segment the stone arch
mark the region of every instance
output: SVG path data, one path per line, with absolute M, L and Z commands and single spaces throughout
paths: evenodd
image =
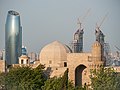
M 75 86 L 82 86 L 82 74 L 84 69 L 87 68 L 85 65 L 81 64 L 75 68 Z

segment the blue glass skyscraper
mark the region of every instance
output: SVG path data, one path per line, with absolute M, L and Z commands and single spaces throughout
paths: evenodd
M 5 47 L 6 55 L 5 54 L 6 58 L 5 58 L 8 65 L 15 64 L 19 63 L 18 62 L 18 58 L 21 54 L 22 48 L 22 29 L 20 21 L 20 16 L 18 12 L 14 11 L 10 10 L 12 11 L 8 11 L 6 22 L 5 27 Z

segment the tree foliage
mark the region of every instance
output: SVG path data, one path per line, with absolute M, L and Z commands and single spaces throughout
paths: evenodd
M 46 75 L 45 75 L 43 70 L 44 66 L 43 65 L 39 65 L 37 68 L 33 69 L 29 67 L 19 67 L 11 68 L 8 73 L 0 73 L 0 90 L 2 87 L 2 90 L 88 90 L 87 86 L 81 87 L 74 87 L 74 85 L 68 78 L 68 69 L 65 71 L 63 76 L 59 77 L 55 77 L 47 79 Z M 119 90 L 120 86 L 120 74 L 116 73 L 113 68 L 108 68 L 100 67 L 102 68 L 95 70 L 97 69 L 91 70 L 91 77 L 90 75 L 91 81 L 91 86 L 93 90 Z
M 109 68 L 101 67 L 101 68 L 96 70 L 96 69 L 91 71 L 91 78 L 90 76 L 91 80 L 91 85 L 93 89 L 94 90 L 119 90 L 120 88 L 120 78 L 116 72 L 115 72 L 113 68 Z
M 74 87 L 72 82 L 68 80 L 68 69 L 63 73 L 65 74 L 61 77 L 55 77 L 51 78 L 46 81 L 44 87 L 43 85 L 42 90 L 74 90 Z
M 44 86 L 42 86 L 42 90 L 86 90 L 86 89 L 79 86 L 80 87 L 74 87 L 74 83 L 73 85 L 72 80 L 71 82 L 68 78 L 68 69 L 63 73 L 65 74 L 61 77 L 55 77 L 51 78 L 46 81 Z
M 43 66 L 39 65 L 37 68 L 33 69 L 29 67 L 17 67 L 11 68 L 9 72 L 4 76 L 5 81 L 4 85 L 5 83 L 5 86 L 6 90 L 41 90 L 41 86 L 43 86 L 45 81 L 46 81 L 46 78 L 44 74 L 42 68 L 43 70 Z
M 3 89 L 5 89 L 5 76 L 4 78 L 5 74 L 6 73 L 0 73 L 0 90 Z

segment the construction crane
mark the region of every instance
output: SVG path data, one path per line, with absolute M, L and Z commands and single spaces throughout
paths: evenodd
M 119 51 L 120 51 L 120 47 L 119 49 L 115 44 L 115 48 Z
M 103 18 L 99 25 L 96 23 L 96 28 L 98 28 L 99 29 L 107 17 L 108 16 L 108 12 Z
M 83 20 L 85 20 L 85 19 L 88 15 L 90 13 L 91 9 L 88 9 L 84 16 L 83 15 L 82 19 L 77 18 L 79 19 L 78 20 L 77 24 L 81 25 L 80 26 L 79 28 L 81 31 L 82 25 Z
M 80 20 L 78 17 L 78 21 L 77 24 L 79 24 L 79 29 L 75 32 L 73 40 L 71 44 L 72 48 L 72 51 L 75 53 L 83 52 L 83 34 L 84 32 L 81 26 L 83 21 L 84 19 L 85 21 L 86 16 L 89 14 L 90 10 L 89 8 L 88 10 L 85 14 L 83 18 Z

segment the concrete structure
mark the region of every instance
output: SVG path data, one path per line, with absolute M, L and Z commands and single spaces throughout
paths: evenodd
M 48 72 L 50 76 L 51 77 L 55 76 L 59 76 L 63 75 L 64 72 L 68 67 L 69 71 L 69 79 L 73 81 L 75 84 L 75 86 L 84 85 L 85 83 L 88 84 L 90 83 L 90 79 L 89 77 L 91 68 L 92 69 L 98 68 L 102 65 L 104 65 L 104 61 L 102 57 L 102 49 L 101 44 L 97 41 L 93 44 L 92 49 L 90 53 L 72 53 L 70 49 L 68 48 L 63 44 L 57 41 L 55 41 L 47 45 L 41 50 L 39 60 L 40 58 L 40 63 L 44 65 L 45 65 L 47 71 L 48 68 Z
M 28 52 L 28 57 L 30 57 L 30 62 L 32 63 L 37 60 L 37 56 L 36 53 L 32 52 L 30 52 L 29 54 Z
M 74 53 L 78 53 L 83 52 L 83 36 L 84 32 L 83 29 L 80 28 L 75 32 L 73 40 L 71 44 L 72 48 L 72 50 Z
M 96 41 L 97 41 L 101 44 L 102 48 L 102 53 L 105 53 L 104 50 L 105 41 L 104 40 L 105 35 L 103 33 L 100 29 L 100 27 L 96 27 L 95 33 L 96 37 Z
M 7 64 L 9 65 L 18 63 L 18 57 L 21 56 L 22 41 L 22 29 L 20 21 L 20 16 L 18 12 L 14 11 L 8 11 L 8 13 L 5 26 L 5 50 L 6 56 L 5 54 L 6 58 L 5 59 Z

